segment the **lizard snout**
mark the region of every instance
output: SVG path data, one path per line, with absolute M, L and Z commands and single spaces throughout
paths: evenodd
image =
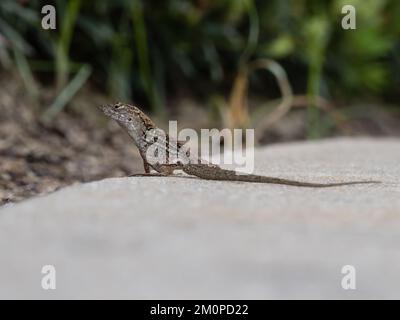
M 99 108 L 104 114 L 108 116 L 112 116 L 113 114 L 112 109 L 113 111 L 113 106 L 111 105 L 100 105 Z

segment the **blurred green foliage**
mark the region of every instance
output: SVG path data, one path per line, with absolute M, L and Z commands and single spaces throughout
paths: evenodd
M 58 93 L 67 87 L 70 80 L 79 85 L 88 75 L 88 65 L 92 69 L 91 80 L 116 99 L 143 101 L 157 112 L 162 113 L 165 99 L 189 89 L 203 98 L 230 86 L 239 67 L 252 59 L 266 57 L 276 59 L 284 66 L 294 87 L 306 90 L 309 95 L 321 95 L 329 98 L 356 97 L 398 97 L 400 62 L 400 2 L 396 0 L 273 0 L 268 1 L 238 0 L 167 0 L 163 1 L 141 0 L 92 1 L 86 0 L 55 1 L 57 12 L 57 30 L 41 30 L 41 7 L 49 1 L 31 0 L 1 0 L 0 5 L 0 61 L 4 69 L 16 65 L 33 97 L 38 95 L 32 75 L 53 74 Z M 354 5 L 357 11 L 357 30 L 345 30 L 341 29 L 342 5 Z M 318 116 L 311 105 L 310 110 L 310 129 L 315 128 Z M 81 77 L 77 80 L 72 78 L 75 74 Z

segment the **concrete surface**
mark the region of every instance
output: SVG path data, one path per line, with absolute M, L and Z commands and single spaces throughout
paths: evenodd
M 256 151 L 256 173 L 295 179 L 323 182 L 344 181 L 356 179 L 382 179 L 382 184 L 339 187 L 328 189 L 311 189 L 285 186 L 207 181 L 187 178 L 118 178 L 69 187 L 47 196 L 0 208 L 0 298 L 142 298 L 146 299 L 203 298 L 209 299 L 322 298 L 400 298 L 400 141 L 393 139 L 343 139 L 276 145 Z M 344 290 L 341 286 L 342 277 L 341 268 L 345 265 L 354 265 L 356 272 L 356 290 Z M 56 290 L 42 290 L 42 265 L 54 265 L 56 269 Z

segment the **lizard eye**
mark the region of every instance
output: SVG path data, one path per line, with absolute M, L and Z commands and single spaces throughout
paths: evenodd
M 129 123 L 131 120 L 132 122 L 132 118 L 128 118 Z

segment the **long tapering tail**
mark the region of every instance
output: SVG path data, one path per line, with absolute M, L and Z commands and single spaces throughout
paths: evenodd
M 223 169 L 216 165 L 204 164 L 189 164 L 182 167 L 182 169 L 186 174 L 193 175 L 202 179 L 224 181 L 237 181 L 257 183 L 279 184 L 284 185 L 296 186 L 300 187 L 321 188 L 361 184 L 381 183 L 378 181 L 354 181 L 338 183 L 318 183 L 304 182 L 279 178 L 248 174 L 237 174 L 236 171 Z

